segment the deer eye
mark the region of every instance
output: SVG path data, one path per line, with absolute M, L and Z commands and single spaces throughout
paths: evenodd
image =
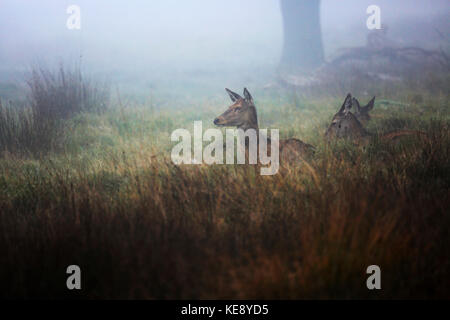
M 234 110 L 234 112 L 239 112 L 241 109 L 241 107 L 236 107 Z

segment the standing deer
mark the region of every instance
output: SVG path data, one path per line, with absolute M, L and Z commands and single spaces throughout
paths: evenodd
M 218 126 L 232 126 L 244 130 L 253 129 L 259 132 L 256 108 L 252 97 L 248 90 L 244 87 L 244 98 L 238 94 L 226 88 L 226 90 L 230 97 L 233 103 L 226 111 L 214 120 L 214 124 Z M 279 149 L 280 161 L 282 162 L 286 161 L 291 162 L 305 156 L 312 155 L 314 147 L 309 144 L 305 143 L 298 139 L 290 138 L 291 139 L 279 140 Z M 268 139 L 268 143 L 267 150 L 270 150 L 270 139 Z M 259 134 L 257 134 L 258 140 L 258 150 L 259 148 Z M 248 148 L 248 144 L 246 140 L 246 149 Z

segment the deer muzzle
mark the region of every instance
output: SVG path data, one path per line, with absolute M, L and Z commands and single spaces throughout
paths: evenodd
M 215 119 L 213 123 L 216 125 L 220 125 L 223 124 L 223 119 L 220 118 L 222 117 L 219 117 Z

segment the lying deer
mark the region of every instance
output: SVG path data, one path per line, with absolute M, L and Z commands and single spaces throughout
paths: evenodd
M 232 126 L 244 130 L 253 129 L 259 132 L 256 108 L 252 97 L 248 90 L 244 87 L 244 98 L 238 94 L 228 89 L 226 89 L 233 103 L 226 111 L 214 120 L 214 124 L 218 126 Z M 305 143 L 298 139 L 290 138 L 291 139 L 279 140 L 279 150 L 280 162 L 287 161 L 294 161 L 300 157 L 312 155 L 314 147 L 309 144 Z M 268 143 L 267 150 L 271 150 L 270 145 L 270 139 L 268 139 Z M 259 145 L 259 133 L 258 136 L 258 147 Z M 246 142 L 246 148 L 248 148 L 247 140 Z
M 368 105 L 363 108 L 360 107 L 358 101 L 352 97 L 350 92 L 345 99 L 343 104 L 339 110 L 334 116 L 331 123 L 326 132 L 325 136 L 329 141 L 338 138 L 349 138 L 355 141 L 360 141 L 364 143 L 367 143 L 372 134 L 366 131 L 357 116 L 359 113 L 359 118 L 363 121 L 367 121 L 371 118 L 368 113 L 373 107 L 375 97 L 370 101 Z M 423 132 L 414 130 L 395 130 L 397 131 L 390 132 L 381 136 L 381 140 L 393 140 L 399 137 L 416 134 L 427 135 Z M 355 115 L 350 111 L 354 103 L 357 110 Z
M 364 125 L 368 123 L 371 118 L 369 112 L 373 109 L 375 100 L 375 97 L 372 98 L 366 106 L 362 107 L 360 106 L 359 101 L 355 98 L 353 96 L 352 101 L 352 105 L 354 105 L 356 110 L 355 109 L 355 114 L 356 118 L 360 121 L 360 123 Z

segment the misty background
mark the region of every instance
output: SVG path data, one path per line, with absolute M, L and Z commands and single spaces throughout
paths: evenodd
M 219 81 L 217 90 L 223 90 L 224 86 L 239 86 L 254 83 L 260 85 L 267 83 L 275 72 L 280 59 L 283 42 L 282 19 L 279 0 L 254 0 L 238 1 L 198 0 L 180 1 L 176 0 L 154 1 L 84 0 L 56 1 L 0 0 L 0 81 L 16 82 L 22 79 L 20 75 L 34 63 L 43 63 L 51 65 L 62 61 L 66 62 L 81 61 L 84 69 L 90 73 L 118 83 L 128 83 L 132 87 L 143 85 L 146 89 L 174 85 L 175 81 L 184 85 L 210 85 Z M 433 49 L 443 46 L 448 46 L 450 25 L 450 2 L 446 0 L 425 1 L 421 0 L 347 0 L 343 1 L 321 0 L 321 23 L 325 58 L 329 59 L 339 48 L 364 45 L 369 31 L 366 26 L 368 5 L 376 4 L 381 7 L 381 24 L 389 26 L 388 36 L 404 46 L 411 45 Z M 78 5 L 81 9 L 81 30 L 68 30 L 65 24 L 69 16 L 66 12 L 69 5 Z

